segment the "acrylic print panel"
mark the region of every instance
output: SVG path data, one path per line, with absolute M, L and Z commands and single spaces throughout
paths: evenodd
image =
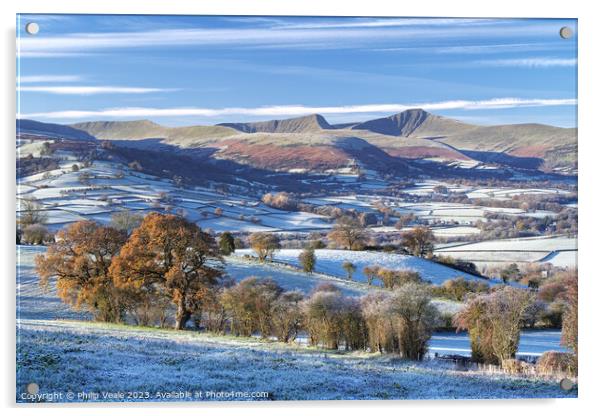
M 556 398 L 577 397 L 577 128 L 576 111 L 577 21 L 568 19 L 475 19 L 343 17 L 35 15 L 17 16 L 17 308 L 16 401 L 23 402 L 205 401 L 210 400 L 344 400 Z

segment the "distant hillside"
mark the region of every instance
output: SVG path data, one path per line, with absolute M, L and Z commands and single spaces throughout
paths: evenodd
M 99 139 L 106 140 L 129 140 L 162 139 L 167 143 L 184 147 L 194 146 L 215 140 L 238 133 L 235 129 L 219 126 L 200 126 L 178 127 L 169 127 L 163 126 L 148 120 L 138 120 L 134 121 L 100 121 L 77 123 L 70 126 L 85 131 Z
M 395 136 L 402 136 L 407 137 L 412 136 L 419 137 L 455 134 L 472 129 L 476 127 L 451 119 L 431 114 L 421 109 L 411 109 L 387 117 L 371 120 L 351 126 L 351 129 L 358 130 L 366 130 L 381 134 Z
M 91 141 L 91 140 L 95 140 L 95 137 L 87 132 L 79 129 L 64 125 L 49 123 L 45 123 L 37 121 L 25 119 L 18 119 L 16 122 L 16 129 L 17 133 L 42 134 L 52 137 Z
M 458 134 L 449 134 L 440 141 L 458 148 L 474 150 L 504 152 L 519 155 L 544 157 L 546 151 L 553 147 L 576 143 L 577 137 L 577 128 L 562 128 L 539 124 L 514 124 L 512 125 L 482 126 L 476 126 L 472 129 Z
M 327 130 L 333 128 L 324 117 L 318 114 L 314 114 L 306 116 L 281 120 L 273 120 L 260 122 L 240 123 L 222 123 L 217 126 L 229 127 L 247 133 L 292 133 L 313 132 L 321 130 Z
M 22 120 L 20 128 L 76 138 L 131 141 L 131 146 L 153 148 L 166 144 L 185 149 L 200 149 L 198 153 L 270 170 L 301 169 L 311 171 L 321 171 L 339 168 L 359 162 L 378 170 L 395 164 L 395 170 L 404 169 L 407 161 L 427 159 L 434 163 L 472 168 L 483 164 L 522 169 L 536 169 L 575 174 L 577 166 L 577 130 L 538 124 L 521 124 L 490 126 L 473 125 L 430 113 L 421 109 L 411 109 L 391 116 L 361 122 L 330 125 L 323 116 L 316 114 L 288 119 L 243 123 L 225 123 L 213 126 L 167 127 L 148 120 L 126 121 L 98 121 L 78 123 L 68 126 Z
M 419 155 L 461 159 L 473 159 L 477 161 L 504 164 L 516 167 L 521 167 L 554 169 L 559 168 L 576 168 L 577 156 L 577 128 L 563 128 L 539 124 L 521 124 L 486 126 L 472 125 L 448 118 L 432 114 L 420 109 L 406 111 L 390 116 L 352 125 L 349 129 L 369 131 L 383 135 L 417 139 L 427 139 L 447 145 L 447 150 L 426 149 L 421 146 L 410 146 L 406 143 L 398 145 L 389 142 L 390 154 L 402 155 Z M 453 155 L 463 154 L 460 158 Z

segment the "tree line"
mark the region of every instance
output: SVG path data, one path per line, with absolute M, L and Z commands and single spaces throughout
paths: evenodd
M 434 329 L 440 324 L 441 317 L 431 301 L 432 289 L 414 277 L 408 276 L 390 291 L 375 292 L 360 298 L 346 296 L 333 284 L 321 284 L 307 296 L 297 291 L 286 291 L 271 279 L 248 278 L 236 283 L 225 274 L 223 255 L 235 250 L 234 238 L 228 233 L 223 233 L 218 240 L 182 217 L 153 212 L 135 221 L 123 217 L 112 226 L 101 225 L 91 221 L 75 222 L 57 233 L 55 242 L 49 245 L 47 252 L 36 257 L 36 268 L 43 286 L 49 285 L 51 277 L 56 277 L 57 293 L 62 300 L 74 307 L 90 311 L 95 319 L 101 321 L 153 326 L 166 326 L 171 322 L 175 329 L 181 330 L 189 327 L 241 336 L 255 335 L 287 342 L 294 340 L 302 330 L 308 335 L 308 344 L 332 349 L 366 350 L 397 354 L 409 359 L 422 359 L 426 353 L 428 342 Z M 534 301 L 532 292 L 507 286 L 469 297 L 465 308 L 454 317 L 454 325 L 459 329 L 465 329 L 469 332 L 474 359 L 482 362 L 499 363 L 516 355 L 521 330 L 525 325 L 525 318 Z M 563 340 L 576 354 L 577 348 L 576 277 L 566 296 L 568 304 L 563 320 Z M 259 241 L 270 246 L 272 242 L 262 237 Z M 266 259 L 271 255 L 269 250 L 264 253 Z

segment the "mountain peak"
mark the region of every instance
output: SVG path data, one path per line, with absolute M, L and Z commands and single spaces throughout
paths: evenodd
M 423 109 L 418 108 L 414 109 L 409 109 L 390 116 L 367 121 L 353 126 L 352 129 L 370 130 L 377 133 L 395 136 L 409 136 L 422 125 L 425 121 L 434 116 Z
M 333 128 L 321 114 L 311 114 L 309 115 L 286 119 L 244 123 L 222 123 L 217 125 L 233 128 L 246 133 L 300 133 L 312 131 L 316 131 Z

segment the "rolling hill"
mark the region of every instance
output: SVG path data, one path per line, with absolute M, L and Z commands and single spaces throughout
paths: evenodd
M 36 131 L 78 139 L 120 140 L 130 142 L 128 146 L 149 146 L 168 145 L 177 149 L 200 149 L 218 159 L 225 159 L 269 170 L 288 170 L 321 171 L 340 168 L 358 162 L 371 169 L 389 168 L 393 165 L 404 166 L 411 160 L 424 159 L 450 167 L 477 168 L 481 166 L 528 169 L 571 174 L 576 173 L 577 153 L 577 129 L 537 124 L 519 124 L 488 126 L 473 125 L 430 113 L 421 109 L 411 109 L 390 116 L 361 122 L 332 125 L 322 116 L 317 114 L 287 119 L 256 122 L 226 123 L 210 126 L 167 127 L 148 120 L 124 121 L 95 121 L 72 124 L 68 126 L 25 120 L 19 120 L 22 131 Z
M 76 140 L 82 140 L 89 141 L 96 140 L 94 136 L 83 130 L 69 126 L 51 123 L 45 123 L 33 120 L 22 119 L 18 119 L 16 123 L 16 130 L 18 134 L 39 134 L 51 137 L 64 137 Z
M 202 144 L 231 135 L 236 134 L 236 130 L 227 127 L 219 126 L 201 126 L 169 127 L 163 126 L 148 120 L 137 120 L 133 121 L 101 121 L 87 122 L 72 124 L 71 127 L 85 132 L 101 140 L 131 140 L 162 139 L 167 143 L 183 147 L 189 147 Z

